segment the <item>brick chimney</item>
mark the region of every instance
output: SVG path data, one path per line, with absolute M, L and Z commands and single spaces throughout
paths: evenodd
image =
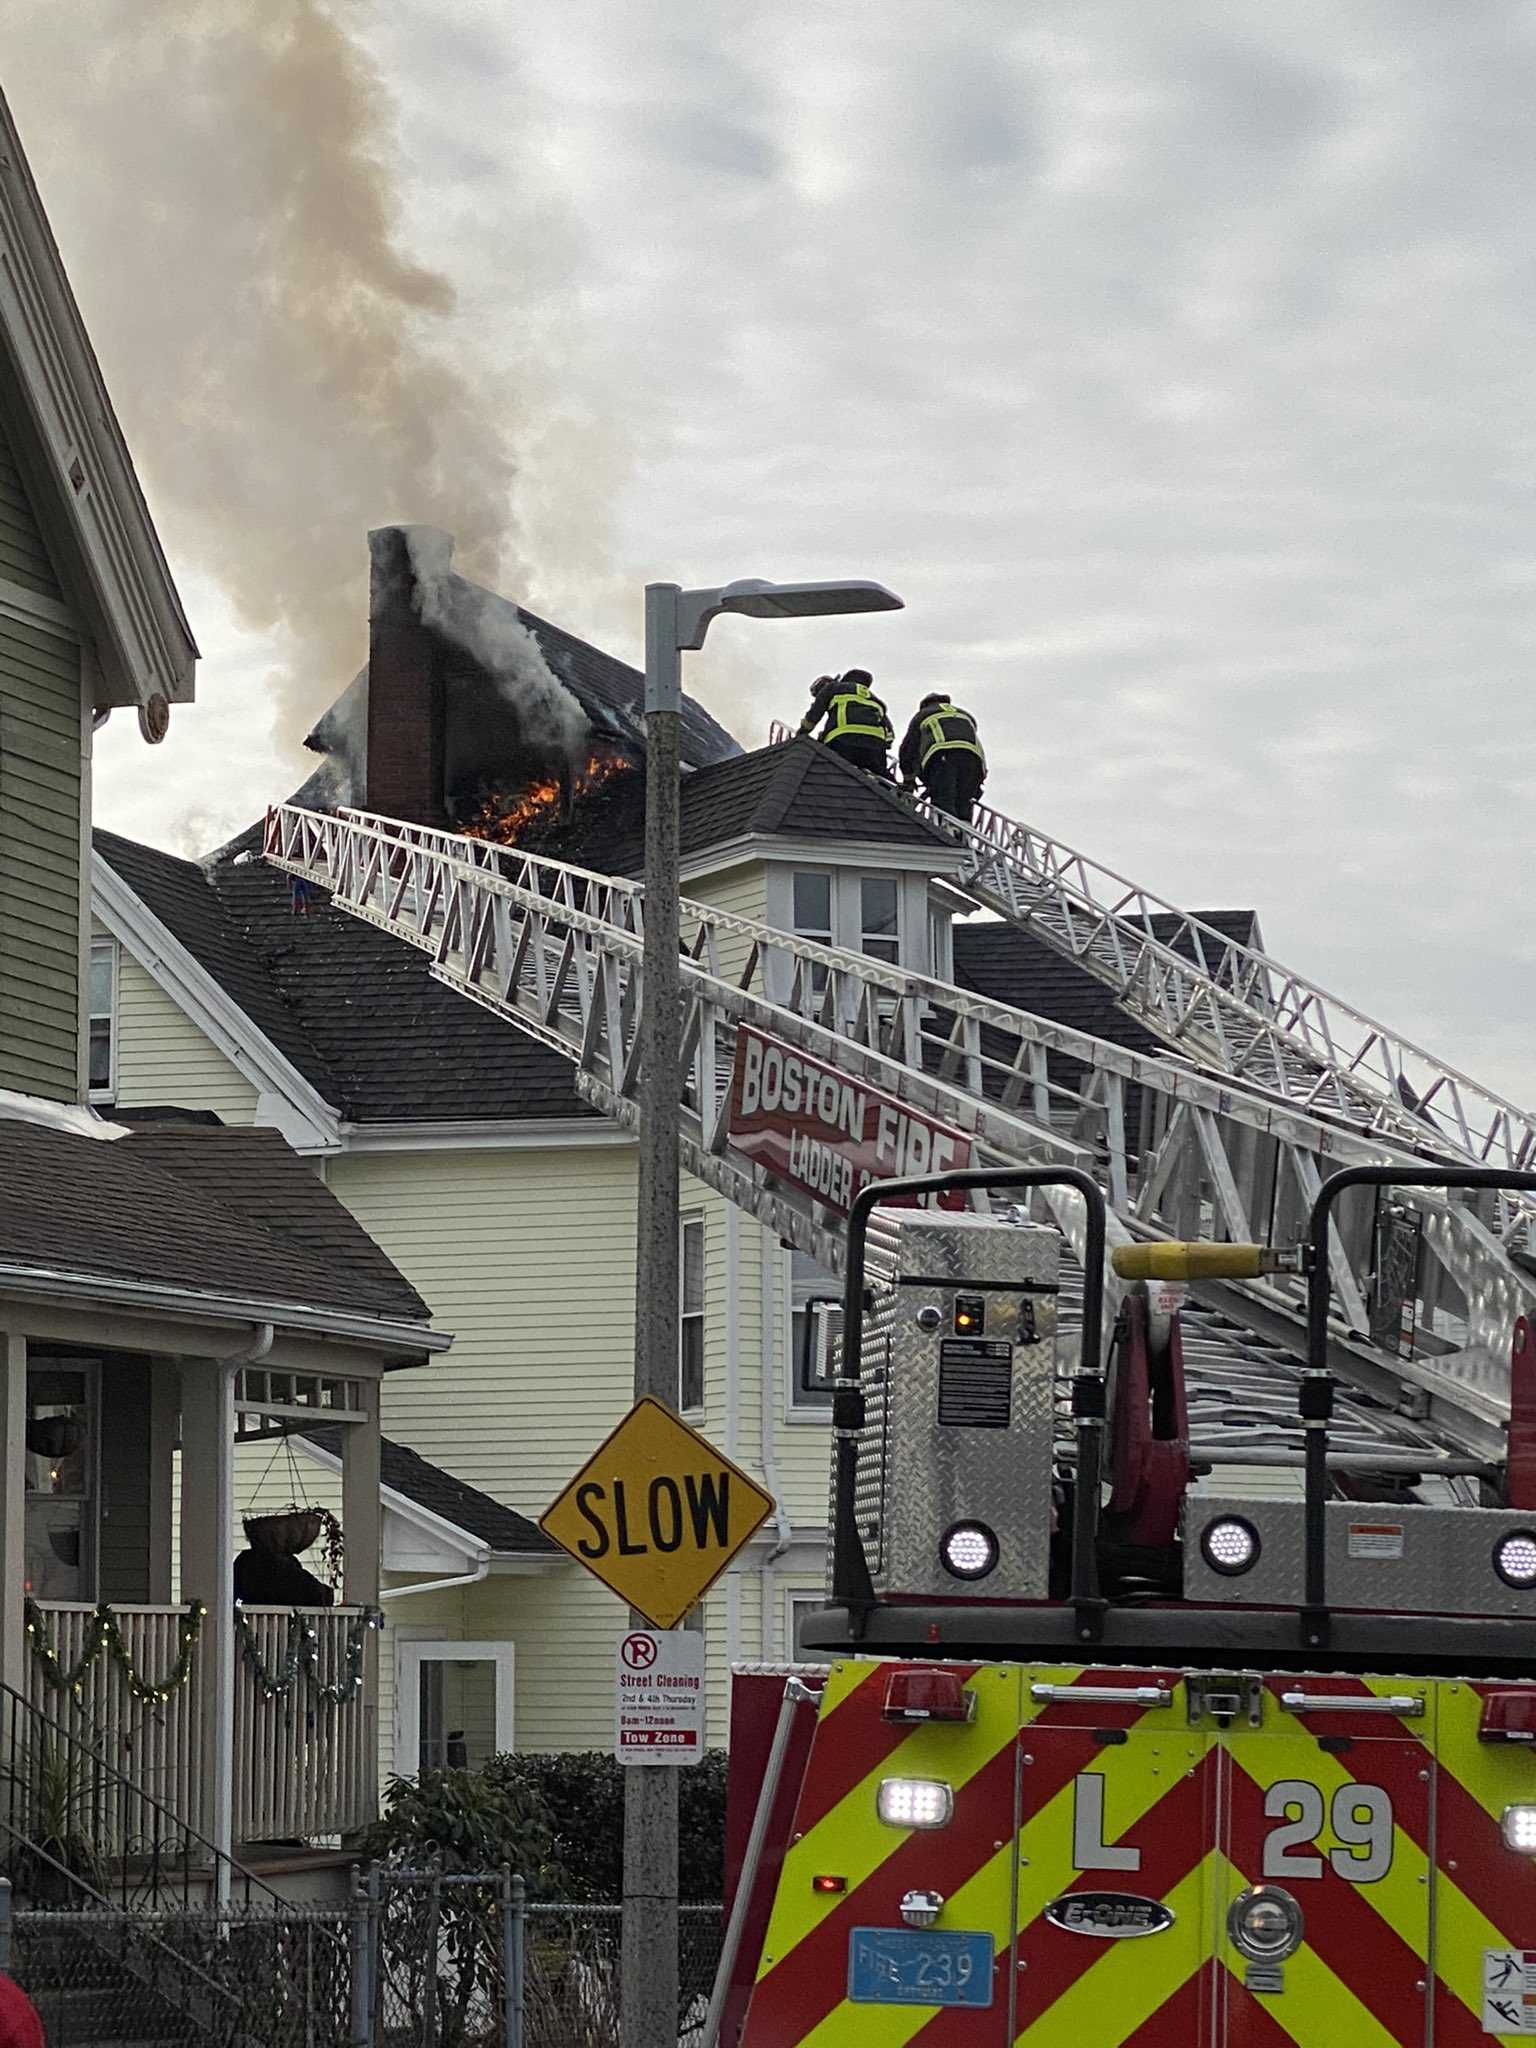
M 434 826 L 444 824 L 444 696 L 440 654 L 435 638 L 421 622 L 416 591 L 418 570 L 444 573 L 452 555 L 452 537 L 433 528 L 391 526 L 371 531 L 367 737 L 364 807 L 379 814 Z

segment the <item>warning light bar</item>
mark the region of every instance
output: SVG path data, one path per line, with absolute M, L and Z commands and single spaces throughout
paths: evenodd
M 1536 1700 L 1525 1692 L 1511 1691 L 1489 1691 L 1483 1695 L 1477 1739 L 1484 1743 L 1536 1745 Z
M 882 1713 L 883 1720 L 898 1722 L 924 1722 L 935 1721 L 969 1723 L 975 1717 L 976 1695 L 965 1689 L 959 1673 L 951 1670 L 919 1668 L 894 1672 L 888 1682 Z
M 1111 1261 L 1115 1275 L 1128 1280 L 1176 1281 L 1222 1278 L 1252 1278 L 1273 1272 L 1298 1273 L 1303 1271 L 1303 1246 L 1281 1249 L 1255 1244 L 1174 1241 L 1120 1245 L 1113 1249 Z

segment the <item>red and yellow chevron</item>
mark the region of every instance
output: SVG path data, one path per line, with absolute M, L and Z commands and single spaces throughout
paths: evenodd
M 1191 1717 L 1182 1673 L 1000 1665 L 957 1667 L 976 1703 L 971 1721 L 909 1725 L 883 1719 L 890 1664 L 847 1662 L 830 1671 L 742 2036 L 744 2048 L 1160 2048 L 1470 2048 L 1497 2038 L 1500 2012 L 1485 2003 L 1486 1977 L 1528 1944 L 1536 1964 L 1536 1862 L 1504 1847 L 1499 1822 L 1507 1805 L 1536 1802 L 1536 1754 L 1479 1738 L 1486 1685 L 1462 1681 L 1327 1676 L 1304 1681 L 1305 1709 L 1281 1702 L 1296 1678 L 1267 1680 L 1260 1726 Z M 996 1960 L 986 2008 L 862 2002 L 849 1995 L 852 1930 L 901 1926 L 902 1895 L 917 1889 L 942 1895 L 938 1928 L 989 1935 Z M 1227 1915 L 1237 1897 L 1256 1885 L 1281 1885 L 1303 1909 L 1303 1941 L 1275 1970 L 1251 1965 L 1232 1943 Z M 875 1810 L 882 1778 L 939 1778 L 953 1788 L 953 1819 L 937 1830 L 885 1826 Z M 1161 1905 L 1163 1926 L 1135 1939 L 1085 1934 L 1066 1901 L 1103 1892 Z M 1168 1700 L 1092 1698 L 1092 1692 L 1161 1687 Z M 1392 1695 L 1423 1704 L 1412 1716 L 1384 1704 Z

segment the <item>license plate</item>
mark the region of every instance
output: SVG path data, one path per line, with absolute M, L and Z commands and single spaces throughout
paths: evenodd
M 993 1994 L 993 1939 L 986 1933 L 856 1927 L 850 1934 L 848 1998 L 853 2002 L 975 2007 L 989 2007 Z

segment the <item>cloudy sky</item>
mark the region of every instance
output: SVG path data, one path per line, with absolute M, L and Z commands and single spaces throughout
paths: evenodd
M 1519 1099 L 1536 1102 L 1536 939 L 1523 912 L 1533 849 L 1532 260 L 1536 8 L 1524 0 L 1028 0 L 574 0 L 523 10 L 465 0 L 10 1 L 0 33 L 3 76 L 202 643 L 199 700 L 156 753 L 113 722 L 99 756 L 98 817 L 124 831 L 202 851 L 295 781 L 293 739 L 362 655 L 366 525 L 406 516 L 464 535 L 468 566 L 633 660 L 644 580 L 864 573 L 890 582 L 909 609 L 871 623 L 720 625 L 689 681 L 749 745 L 798 708 L 816 671 L 863 661 L 900 713 L 941 684 L 977 711 L 993 758 L 988 798 L 1179 902 L 1258 906 L 1271 950 Z

